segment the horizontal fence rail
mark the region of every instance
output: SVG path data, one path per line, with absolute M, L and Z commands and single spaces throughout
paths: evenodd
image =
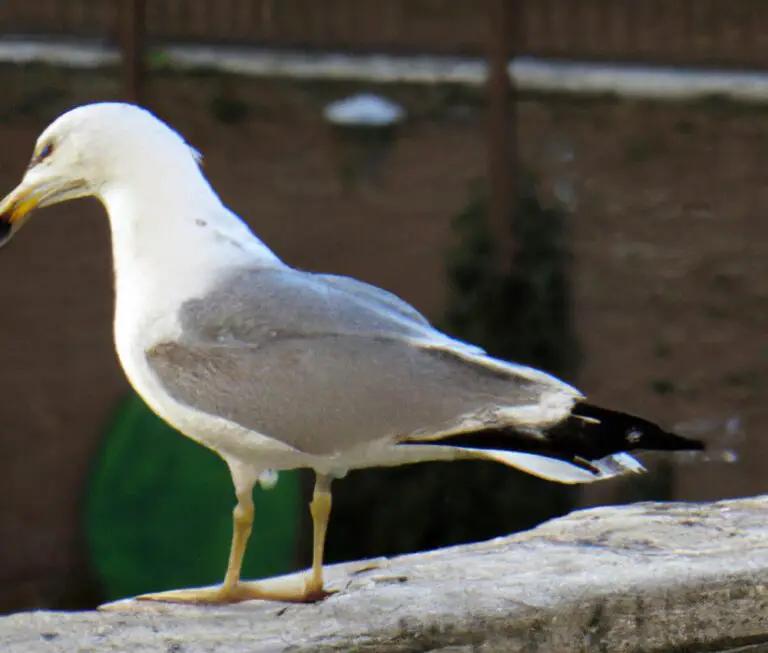
M 328 51 L 450 54 L 484 56 L 488 37 L 488 0 L 264 0 L 148 0 L 146 8 L 146 31 L 149 42 L 200 43 Z M 520 54 L 567 59 L 642 62 L 698 67 L 717 66 L 768 69 L 768 0 L 518 0 L 521 38 L 515 49 Z M 1 0 L 0 5 L 0 34 L 7 36 L 56 37 L 116 40 L 119 0 Z

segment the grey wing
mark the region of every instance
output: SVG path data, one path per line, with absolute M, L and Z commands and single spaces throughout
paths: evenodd
M 433 333 L 439 335 L 417 311 L 391 294 L 349 279 L 302 272 L 285 266 L 243 270 L 226 277 L 205 296 L 188 302 L 181 307 L 180 316 L 184 332 L 203 341 L 229 341 L 260 345 L 271 338 L 289 335 L 335 334 L 428 337 Z
M 176 342 L 161 343 L 147 353 L 152 369 L 174 399 L 205 413 L 220 416 L 309 454 L 328 455 L 387 437 L 396 440 L 416 433 L 427 435 L 463 430 L 469 421 L 475 429 L 480 423 L 495 424 L 499 407 L 539 407 L 543 394 L 554 391 L 537 382 L 470 363 L 452 353 L 413 346 L 403 341 L 352 336 L 315 336 L 277 340 L 265 347 L 195 344 Z
M 391 292 L 349 277 L 334 275 L 316 274 L 315 277 L 350 294 L 376 312 L 383 312 L 393 321 L 402 321 L 404 325 L 410 325 L 411 329 L 415 327 L 419 329 L 422 336 L 426 336 L 426 340 L 438 344 L 460 350 L 471 355 L 485 355 L 485 351 L 479 347 L 448 336 L 436 330 L 430 323 L 427 318 L 412 306 Z
M 350 277 L 326 274 L 316 274 L 318 278 L 351 294 L 363 301 L 382 308 L 426 326 L 431 326 L 427 318 L 412 306 L 393 293 Z
M 439 338 L 431 341 L 423 325 L 393 318 L 349 292 L 297 272 L 254 272 L 229 280 L 220 289 L 181 308 L 182 338 L 158 344 L 146 353 L 148 362 L 167 392 L 178 401 L 200 411 L 225 418 L 307 453 L 327 455 L 375 440 L 452 431 L 468 421 L 499 420 L 499 408 L 540 407 L 544 396 L 556 395 L 564 398 L 557 420 L 567 412 L 576 393 L 563 383 L 541 372 L 481 357 L 470 358 L 464 348 L 452 349 Z

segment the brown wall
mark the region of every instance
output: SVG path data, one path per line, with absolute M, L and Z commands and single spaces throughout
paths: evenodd
M 486 55 L 495 0 L 389 0 L 385 3 L 369 0 L 325 0 L 321 5 L 313 0 L 226 2 L 219 0 L 189 0 L 183 3 L 146 2 L 146 30 L 149 41 L 199 43 L 326 52 L 427 53 Z M 688 66 L 727 66 L 764 69 L 768 61 L 768 44 L 761 29 L 766 19 L 766 6 L 761 2 L 714 0 L 692 4 L 690 0 L 647 0 L 641 3 L 584 0 L 516 0 L 508 6 L 514 31 L 523 38 L 513 38 L 513 48 L 522 55 L 572 60 L 635 61 Z M 43 3 L 24 0 L 5 0 L 0 6 L 0 24 L 6 33 L 37 37 L 109 39 L 119 32 L 119 4 L 111 0 L 47 0 Z
M 708 103 L 692 107 L 532 97 L 521 104 L 519 127 L 523 160 L 538 173 L 545 196 L 561 195 L 573 200 L 569 230 L 575 262 L 574 290 L 576 318 L 584 356 L 579 385 L 597 400 L 673 424 L 698 417 L 743 416 L 748 433 L 740 465 L 682 465 L 676 494 L 696 500 L 768 490 L 759 464 L 768 413 L 763 397 L 768 389 L 768 274 L 765 251 L 767 193 L 761 174 L 768 158 L 767 113 Z M 397 292 L 436 319 L 445 303 L 443 253 L 452 240 L 448 222 L 467 200 L 471 183 L 484 175 L 484 133 L 478 96 L 450 89 L 382 88 L 412 114 L 377 181 L 350 190 L 341 183 L 332 139 L 319 117 L 323 104 L 353 89 L 340 86 L 224 79 L 209 74 L 185 77 L 156 77 L 149 88 L 152 106 L 205 154 L 205 170 L 222 197 L 287 261 L 300 267 L 354 275 Z M 5 389 L 0 403 L 0 607 L 75 604 L 85 565 L 78 533 L 77 502 L 90 458 L 115 400 L 126 388 L 111 346 L 111 300 L 108 241 L 104 218 L 96 202 L 80 202 L 44 211 L 0 258 L 0 382 Z M 116 80 L 106 75 L 8 67 L 0 71 L 5 90 L 0 105 L 0 193 L 17 183 L 38 132 L 63 109 L 82 102 L 117 97 Z M 235 126 L 221 124 L 211 116 L 212 99 L 238 99 L 248 106 L 247 120 Z
M 127 387 L 119 371 L 111 347 L 111 285 L 106 226 L 94 201 L 48 211 L 11 247 L 4 249 L 0 266 L 0 383 L 6 388 L 0 406 L 0 610 L 19 605 L 65 605 L 79 601 L 72 579 L 82 578 L 84 562 L 78 534 L 77 500 L 95 444 L 115 400 Z M 39 125 L 16 122 L 0 126 L 0 183 L 6 192 L 18 179 Z

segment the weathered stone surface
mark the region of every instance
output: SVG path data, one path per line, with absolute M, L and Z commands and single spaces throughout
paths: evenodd
M 768 650 L 768 496 L 706 504 L 643 504 L 587 510 L 547 523 L 528 533 L 479 544 L 379 561 L 379 568 L 365 570 L 362 563 L 330 567 L 330 585 L 342 591 L 318 605 L 242 604 L 221 609 L 127 603 L 104 611 L 85 613 L 26 613 L 0 618 L 0 649 L 5 653 L 113 651 L 166 653 L 367 651 L 381 653 L 440 652 L 567 653 L 589 651 L 626 652 Z

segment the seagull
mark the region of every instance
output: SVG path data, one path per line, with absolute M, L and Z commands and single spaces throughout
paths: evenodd
M 137 599 L 198 604 L 223 604 L 255 599 L 313 603 L 330 595 L 323 581 L 323 550 L 331 508 L 331 483 L 353 469 L 461 459 L 492 460 L 557 483 L 588 483 L 645 470 L 629 452 L 636 450 L 701 450 L 704 444 L 667 431 L 648 420 L 592 404 L 579 390 L 543 371 L 494 358 L 480 348 L 442 333 L 412 306 L 390 292 L 348 277 L 302 271 L 283 262 L 221 200 L 201 171 L 201 157 L 179 133 L 140 106 L 109 101 L 75 107 L 54 120 L 38 138 L 29 167 L 19 185 L 0 202 L 0 244 L 6 244 L 36 209 L 90 195 L 105 207 L 110 226 L 115 288 L 114 339 L 117 356 L 132 386 L 154 412 L 182 434 L 219 455 L 230 469 L 236 500 L 230 556 L 222 585 L 141 595 Z M 239 574 L 254 518 L 252 489 L 267 473 L 298 468 L 313 469 L 316 480 L 309 508 L 313 523 L 312 568 L 300 576 L 244 581 Z

